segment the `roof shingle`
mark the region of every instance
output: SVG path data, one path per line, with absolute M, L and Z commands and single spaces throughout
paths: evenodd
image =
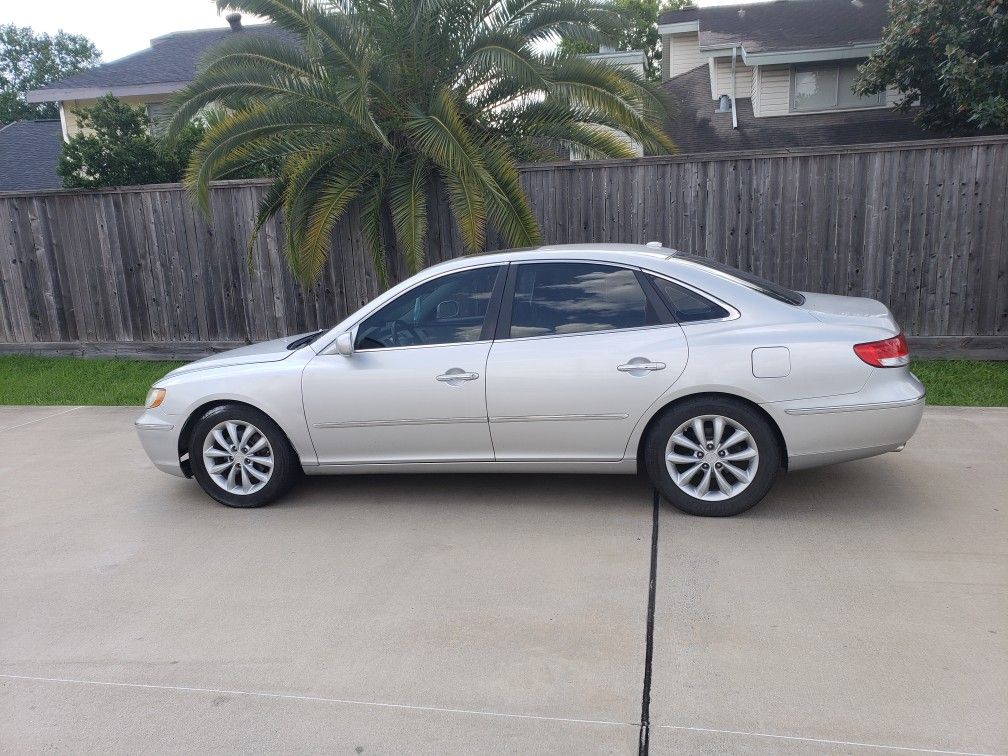
M 0 191 L 29 191 L 59 188 L 63 185 L 56 173 L 56 165 L 63 144 L 61 123 L 55 120 L 19 121 L 0 128 Z
M 228 27 L 172 33 L 153 39 L 149 48 L 52 83 L 32 93 L 30 101 L 46 101 L 46 93 L 61 93 L 69 89 L 97 90 L 147 85 L 188 83 L 194 78 L 198 62 L 210 49 L 238 35 L 289 36 L 289 33 L 271 24 L 242 26 L 237 32 Z
M 668 24 L 699 19 L 700 46 L 707 47 L 741 44 L 748 53 L 779 52 L 801 50 L 842 48 L 854 45 L 878 42 L 888 19 L 888 0 L 775 0 L 767 2 L 685 9 L 661 14 L 659 24 Z

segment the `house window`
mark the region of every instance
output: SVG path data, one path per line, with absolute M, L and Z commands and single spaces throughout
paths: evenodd
M 855 79 L 857 66 L 861 61 L 844 62 L 793 66 L 792 71 L 791 102 L 791 111 L 817 111 L 877 107 L 884 104 L 883 93 L 867 96 L 859 96 L 853 92 L 852 86 Z

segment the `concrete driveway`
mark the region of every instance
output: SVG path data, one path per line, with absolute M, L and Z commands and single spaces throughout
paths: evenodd
M 192 482 L 165 476 L 150 467 L 132 432 L 135 410 L 118 408 L 6 408 L 0 418 L 0 751 L 136 752 L 321 751 L 336 753 L 636 753 L 646 689 L 650 753 L 966 753 L 1008 752 L 1008 410 L 928 409 L 921 429 L 903 453 L 784 477 L 763 504 L 738 519 L 704 521 L 658 506 L 653 617 L 648 614 L 655 510 L 644 480 L 599 476 L 404 476 L 312 479 L 276 507 L 230 511 L 206 498 Z

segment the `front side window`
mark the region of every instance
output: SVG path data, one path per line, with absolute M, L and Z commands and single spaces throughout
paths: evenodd
M 868 96 L 861 96 L 854 93 L 852 88 L 857 72 L 857 66 L 860 61 L 851 61 L 795 66 L 792 70 L 792 95 L 791 110 L 796 111 L 821 111 L 825 110 L 876 107 L 883 104 L 882 93 Z
M 590 263 L 532 263 L 521 265 L 518 269 L 512 306 L 510 338 L 603 331 L 659 324 L 659 319 L 632 270 Z
M 443 276 L 424 283 L 403 294 L 365 319 L 358 328 L 355 348 L 361 350 L 395 347 L 459 343 L 480 340 L 490 300 L 501 265 L 468 270 Z

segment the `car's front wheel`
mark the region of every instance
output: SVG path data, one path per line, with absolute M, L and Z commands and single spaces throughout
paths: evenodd
M 750 508 L 766 496 L 781 467 L 780 450 L 772 428 L 759 412 L 743 402 L 726 398 L 698 398 L 685 401 L 666 412 L 650 430 L 645 447 L 645 463 L 650 479 L 662 495 L 677 508 L 690 514 L 704 516 L 733 516 Z
M 191 469 L 201 488 L 214 499 L 230 507 L 251 508 L 266 505 L 287 491 L 297 478 L 300 467 L 286 436 L 273 420 L 259 410 L 243 405 L 223 405 L 211 409 L 196 422 L 190 441 L 189 452 Z

